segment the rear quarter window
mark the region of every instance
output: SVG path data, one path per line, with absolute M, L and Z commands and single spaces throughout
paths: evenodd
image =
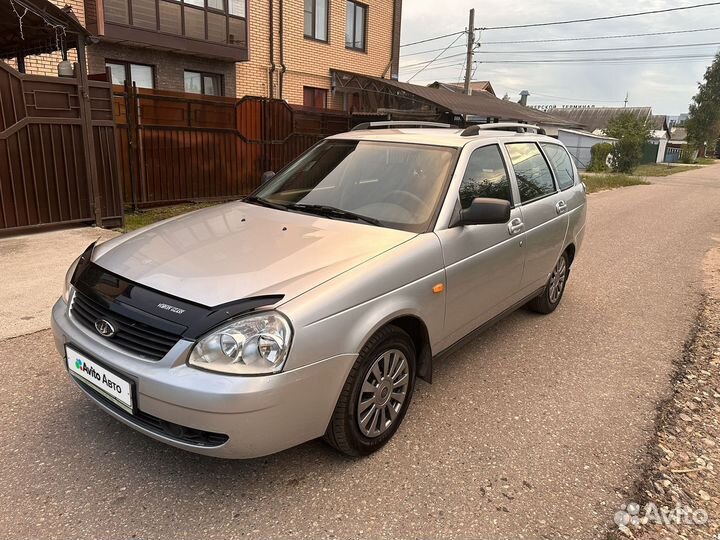
M 574 185 L 574 171 L 571 159 L 567 151 L 561 146 L 555 144 L 541 143 L 541 146 L 552 166 L 556 176 L 560 189 L 565 190 Z
M 506 147 L 514 169 L 520 194 L 521 202 L 526 203 L 552 194 L 556 191 L 552 174 L 544 157 L 535 143 L 508 143 Z

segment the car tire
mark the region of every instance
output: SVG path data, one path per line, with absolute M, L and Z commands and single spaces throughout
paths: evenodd
M 554 268 L 543 291 L 526 305 L 533 311 L 543 314 L 550 314 L 556 309 L 562 299 L 569 274 L 570 268 L 568 255 L 565 251 L 559 259 Z
M 324 437 L 325 441 L 340 452 L 350 456 L 364 456 L 376 451 L 386 444 L 395 433 L 402 422 L 412 398 L 415 383 L 416 363 L 416 353 L 414 345 L 408 334 L 398 327 L 390 325 L 381 329 L 371 337 L 362 349 L 346 380 Z

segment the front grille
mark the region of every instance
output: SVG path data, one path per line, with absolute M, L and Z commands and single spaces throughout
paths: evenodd
M 112 322 L 116 329 L 116 335 L 106 339 L 118 346 L 146 359 L 155 360 L 161 360 L 177 342 L 180 336 L 131 319 L 114 312 L 103 305 L 76 290 L 71 307 L 71 313 L 77 322 L 95 332 L 95 322 L 100 319 L 106 319 Z
M 133 415 L 128 413 L 119 407 L 113 402 L 77 378 L 71 377 L 84 392 L 103 405 L 133 424 L 173 440 L 200 447 L 217 447 L 223 445 L 229 440 L 229 436 L 225 434 L 210 432 L 184 426 L 163 420 L 139 410 Z

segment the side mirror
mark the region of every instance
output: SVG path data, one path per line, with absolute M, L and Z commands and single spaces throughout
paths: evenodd
M 263 185 L 273 178 L 274 177 L 276 173 L 273 171 L 267 171 L 262 174 L 261 179 L 261 185 Z
M 501 199 L 487 198 L 475 198 L 469 207 L 460 211 L 460 215 L 451 225 L 450 227 L 471 225 L 490 224 L 505 224 L 510 220 L 511 210 L 511 205 L 509 201 Z

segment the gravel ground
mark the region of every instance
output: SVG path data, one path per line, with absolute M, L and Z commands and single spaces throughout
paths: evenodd
M 433 385 L 420 384 L 403 427 L 383 450 L 365 459 L 345 459 L 316 441 L 264 459 L 231 462 L 205 458 L 169 448 L 144 437 L 99 412 L 68 382 L 47 330 L 0 342 L 0 538 L 343 538 L 530 538 L 579 540 L 606 537 L 620 504 L 627 501 L 646 462 L 647 446 L 656 430 L 656 410 L 671 394 L 674 365 L 695 322 L 702 297 L 702 261 L 720 227 L 720 165 L 668 177 L 650 186 L 637 186 L 591 195 L 586 242 L 576 261 L 563 303 L 554 314 L 544 317 L 520 310 L 436 366 Z M 13 286 L 12 276 L 4 275 L 4 288 Z M 22 314 L 22 301 L 12 308 Z
M 704 262 L 706 293 L 693 333 L 687 342 L 685 353 L 678 360 L 673 384 L 674 392 L 658 411 L 658 430 L 649 447 L 647 469 L 639 480 L 636 492 L 628 500 L 636 503 L 633 509 L 626 504 L 625 513 L 618 516 L 619 530 L 613 538 L 631 537 L 645 540 L 696 539 L 720 538 L 720 481 L 715 465 L 720 466 L 720 248 L 708 252 Z

